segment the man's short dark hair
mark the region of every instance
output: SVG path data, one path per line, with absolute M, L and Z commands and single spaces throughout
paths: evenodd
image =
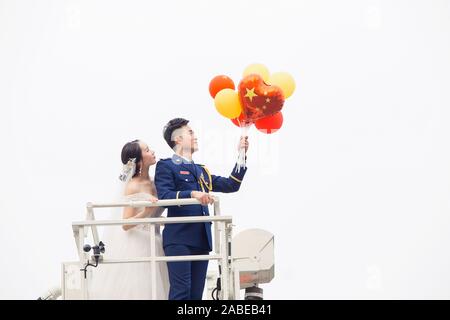
M 171 138 L 173 131 L 186 125 L 190 122 L 187 120 L 183 118 L 174 118 L 167 123 L 163 130 L 163 136 L 165 140 L 172 150 L 174 148 L 175 144 L 175 142 L 171 140 Z

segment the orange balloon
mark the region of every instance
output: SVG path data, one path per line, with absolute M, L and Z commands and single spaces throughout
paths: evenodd
M 209 86 L 209 91 L 212 98 L 215 98 L 216 94 L 220 91 L 224 89 L 230 89 L 234 90 L 235 89 L 235 85 L 232 79 L 225 75 L 218 75 L 211 80 Z

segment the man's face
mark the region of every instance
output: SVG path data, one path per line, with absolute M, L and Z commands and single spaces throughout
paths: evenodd
M 179 145 L 183 150 L 190 150 L 191 154 L 198 150 L 198 146 L 197 139 L 194 132 L 189 125 L 187 125 L 180 128 L 180 131 L 175 138 Z

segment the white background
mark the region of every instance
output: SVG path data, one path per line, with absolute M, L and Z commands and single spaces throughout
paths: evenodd
M 283 129 L 270 136 L 253 129 L 250 133 L 249 169 L 239 193 L 222 195 L 222 214 L 233 215 L 236 231 L 257 227 L 275 234 L 275 279 L 264 287 L 266 299 L 383 299 L 450 298 L 450 1 L 384 1 L 380 0 L 306 1 L 44 1 L 0 1 L 0 132 L 1 136 L 0 213 L 1 274 L 0 299 L 34 299 L 60 280 L 60 262 L 77 259 L 70 222 L 84 218 L 86 202 L 110 200 L 115 191 L 121 167 L 120 150 L 125 142 L 138 138 L 147 142 L 160 158 L 172 155 L 162 138 L 162 127 L 171 117 L 187 117 L 199 137 L 200 150 L 194 160 L 206 164 L 215 174 L 228 175 L 236 158 L 239 129 L 217 113 L 208 91 L 209 79 L 218 74 L 227 74 L 238 83 L 247 64 L 262 62 L 272 71 L 288 71 L 296 78 L 297 90 L 285 103 Z

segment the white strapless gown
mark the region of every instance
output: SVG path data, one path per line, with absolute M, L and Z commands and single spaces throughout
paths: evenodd
M 102 299 L 150 300 L 152 298 L 151 293 L 151 267 L 150 262 L 141 262 L 137 263 L 101 264 L 96 268 L 92 268 L 92 277 L 89 283 L 89 299 L 99 300 Z M 104 234 L 99 238 L 105 245 L 105 251 L 104 255 L 105 259 L 114 259 L 150 256 L 150 230 L 149 225 L 140 225 L 126 231 L 124 231 L 121 226 L 117 227 L 104 227 Z M 156 297 L 159 301 L 168 299 L 169 285 L 167 266 L 166 262 L 156 262 Z M 160 256 L 164 256 L 160 231 L 157 225 L 156 232 L 156 254 Z M 125 197 L 125 199 L 140 200 L 148 200 L 149 193 L 137 193 Z M 158 217 L 163 213 L 164 208 L 159 208 L 152 217 Z M 121 217 L 112 217 L 115 219 L 121 219 Z

